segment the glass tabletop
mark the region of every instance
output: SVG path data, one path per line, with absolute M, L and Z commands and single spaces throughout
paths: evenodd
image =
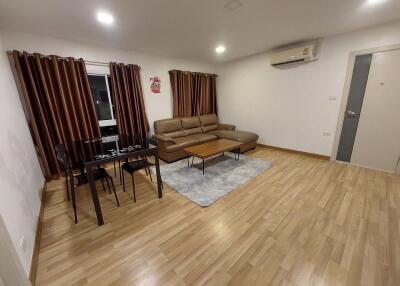
M 77 154 L 82 162 L 85 163 L 108 160 L 114 159 L 116 160 L 120 157 L 126 157 L 127 154 L 133 153 L 151 148 L 148 144 L 147 141 L 140 136 L 132 136 L 121 135 L 115 136 L 102 137 L 80 140 L 74 141 Z

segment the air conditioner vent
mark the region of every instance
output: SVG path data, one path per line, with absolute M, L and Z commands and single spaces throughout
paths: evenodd
M 272 52 L 271 57 L 271 66 L 279 66 L 291 64 L 296 63 L 305 63 L 317 60 L 316 51 L 316 43 L 315 42 L 302 45 L 298 45 L 294 47 L 291 47 Z

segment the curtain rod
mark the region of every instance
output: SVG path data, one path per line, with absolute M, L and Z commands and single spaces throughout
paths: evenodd
M 110 65 L 110 63 L 104 62 L 94 61 L 84 60 L 85 64 L 93 65 L 98 66 L 104 66 L 109 67 Z M 140 70 L 141 68 L 141 66 L 137 65 L 134 66 L 137 66 Z M 134 65 L 133 63 L 132 65 Z
M 102 62 L 96 61 L 84 60 L 85 64 L 100 66 L 104 66 L 109 67 L 109 62 Z M 66 57 L 56 56 L 57 58 L 62 59 L 66 59 L 75 58 L 73 57 Z M 53 56 L 51 55 L 44 56 L 46 55 L 38 54 L 43 58 L 50 58 Z M 10 55 L 14 52 L 12 51 L 7 51 L 7 54 Z M 19 54 L 23 54 L 22 53 L 18 51 Z M 141 68 L 140 66 L 137 67 Z
M 103 65 L 107 66 L 110 64 L 105 62 L 92 61 L 84 60 L 85 63 L 93 65 Z M 43 58 L 50 58 L 54 55 L 43 55 L 39 53 L 38 54 Z M 66 59 L 75 58 L 73 57 L 67 57 L 55 56 L 59 59 Z M 9 55 L 13 53 L 13 51 L 7 51 L 8 56 Z M 19 54 L 21 54 L 23 53 L 18 51 Z M 28 54 L 31 55 L 33 54 Z
M 57 57 L 59 59 L 68 59 L 72 58 L 76 59 L 73 57 L 63 57 L 55 55 L 43 55 L 39 53 L 28 53 L 28 55 L 38 54 L 41 58 L 51 58 L 53 56 Z M 13 51 L 7 51 L 8 56 L 9 55 L 13 54 Z M 18 54 L 22 55 L 24 53 L 19 51 L 18 51 L 17 50 Z
M 101 66 L 107 66 L 108 68 L 109 64 L 109 63 L 104 62 L 92 61 L 84 60 L 85 63 L 90 65 Z
M 201 74 L 207 76 L 212 76 L 219 77 L 217 76 L 219 75 L 210 73 L 196 72 L 189 71 L 177 70 L 170 70 L 169 73 L 174 72 L 174 71 L 181 72 L 187 75 L 188 74 Z

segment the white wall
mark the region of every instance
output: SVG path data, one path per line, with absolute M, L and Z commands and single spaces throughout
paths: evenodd
M 151 128 L 153 128 L 153 124 L 154 120 L 162 119 L 172 117 L 172 109 L 171 90 L 168 70 L 177 69 L 211 73 L 215 72 L 215 66 L 208 64 L 154 55 L 140 53 L 113 48 L 86 44 L 78 42 L 54 38 L 4 31 L 4 37 L 3 50 L 14 50 L 33 52 L 38 52 L 46 55 L 53 54 L 61 56 L 71 56 L 77 58 L 82 58 L 89 61 L 108 62 L 112 61 L 121 62 L 128 64 L 138 64 L 141 68 L 141 72 L 146 108 Z M 161 94 L 153 94 L 150 89 L 150 77 L 159 76 L 162 82 Z
M 0 213 L 4 220 L 13 243 L 20 259 L 27 274 L 29 273 L 35 238 L 36 230 L 40 207 L 41 193 L 44 181 L 29 130 L 26 122 L 16 86 L 10 67 L 8 59 L 5 53 L 1 51 L 0 56 L 0 85 L 1 89 L 0 96 L 1 107 L 0 120 Z M 4 47 L 4 40 L 0 32 L 0 52 Z M 21 237 L 25 237 L 25 246 L 23 250 L 20 246 Z
M 235 124 L 241 129 L 254 131 L 260 135 L 260 143 L 279 147 L 325 155 L 331 154 L 343 91 L 350 52 L 400 43 L 400 22 L 385 25 L 326 38 L 322 42 L 320 58 L 317 62 L 310 63 L 286 69 L 277 69 L 272 67 L 269 62 L 269 53 L 264 53 L 221 65 L 217 68 L 218 78 L 218 86 L 219 114 L 221 121 Z M 323 132 L 331 132 L 329 137 L 323 136 Z M 336 97 L 336 101 L 328 100 L 329 97 Z
M 171 58 L 126 51 L 108 47 L 103 47 L 60 39 L 6 31 L 0 32 L 0 82 L 1 90 L 0 135 L 0 190 L 1 194 L 0 207 L 0 213 L 4 218 L 11 237 L 26 272 L 29 273 L 31 260 L 35 238 L 36 228 L 40 207 L 41 192 L 44 181 L 23 112 L 16 86 L 5 51 L 14 50 L 42 53 L 46 55 L 53 54 L 61 56 L 70 56 L 91 61 L 106 62 L 114 61 L 119 62 L 137 64 L 142 67 L 141 72 L 146 108 L 151 127 L 154 120 L 172 117 L 171 91 L 168 70 L 177 69 L 205 72 L 215 72 L 215 67 L 211 65 Z M 153 94 L 150 90 L 150 77 L 159 76 L 162 81 L 161 94 Z M 19 245 L 22 237 L 25 237 L 26 246 L 24 252 Z

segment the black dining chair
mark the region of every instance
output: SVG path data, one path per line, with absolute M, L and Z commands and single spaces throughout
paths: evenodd
M 152 181 L 152 177 L 150 167 L 150 163 L 149 163 L 146 155 L 136 157 L 133 161 L 130 161 L 126 160 L 126 161 L 120 168 L 122 176 L 122 183 L 124 192 L 126 191 L 125 186 L 125 182 L 124 171 L 130 174 L 131 175 L 133 192 L 134 198 L 134 202 L 136 202 L 136 196 L 134 178 L 134 173 L 137 171 L 144 169 L 146 174 L 150 176 L 151 183 Z M 135 134 L 133 137 L 133 141 L 135 145 L 140 145 L 142 149 L 143 148 L 148 148 L 147 143 L 140 134 Z
M 61 164 L 65 172 L 66 177 L 67 195 L 69 201 L 71 191 L 72 204 L 74 211 L 74 217 L 75 225 L 78 221 L 77 218 L 77 214 L 75 194 L 75 188 L 83 185 L 89 183 L 87 174 L 83 169 L 79 175 L 74 175 L 71 161 L 68 152 L 63 144 L 58 144 L 55 148 L 58 160 Z M 105 180 L 107 184 L 110 193 L 111 195 L 111 190 L 110 185 L 108 180 L 110 179 L 115 198 L 118 206 L 120 205 L 115 189 L 112 177 L 110 176 L 104 168 L 98 168 L 94 170 L 94 180 L 96 181 L 101 180 L 103 188 L 105 191 L 104 180 Z M 76 178 L 76 186 L 74 181 Z

